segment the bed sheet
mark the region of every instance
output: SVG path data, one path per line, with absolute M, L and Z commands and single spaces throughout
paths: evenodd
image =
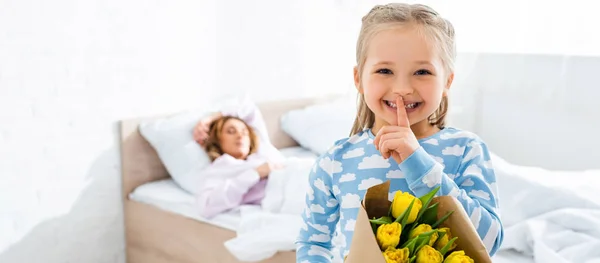
M 514 250 L 501 250 L 491 259 L 495 263 L 535 263 L 535 262 L 532 257 L 528 256 L 525 255 Z
M 260 210 L 259 206 L 249 205 L 220 214 L 210 219 L 200 216 L 195 207 L 195 201 L 194 196 L 181 189 L 171 178 L 152 182 L 140 186 L 129 195 L 129 199 L 154 206 L 164 210 L 206 223 L 214 225 L 234 231 L 236 230 L 240 222 L 241 218 L 240 209 L 253 209 Z

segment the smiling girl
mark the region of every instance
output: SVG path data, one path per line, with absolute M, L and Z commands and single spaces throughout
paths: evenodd
M 318 159 L 309 178 L 310 187 L 306 197 L 306 206 L 303 215 L 304 223 L 297 242 L 297 262 L 331 262 L 333 249 L 332 238 L 336 235 L 340 236 L 339 258 L 344 258 L 348 253 L 361 200 L 369 187 L 390 180 L 390 196 L 397 191 L 407 192 L 420 197 L 440 185 L 439 195 L 454 196 L 460 201 L 491 256 L 495 254 L 503 241 L 503 229 L 499 214 L 499 200 L 497 194 L 496 177 L 490 161 L 490 155 L 485 142 L 474 133 L 447 126 L 445 120 L 448 104 L 448 93 L 454 77 L 454 62 L 456 51 L 453 25 L 428 6 L 394 3 L 375 6 L 363 19 L 356 52 L 357 64 L 354 70 L 354 78 L 360 102 L 354 125 L 350 137 L 338 140 L 330 150 Z M 336 231 L 338 222 L 340 229 Z

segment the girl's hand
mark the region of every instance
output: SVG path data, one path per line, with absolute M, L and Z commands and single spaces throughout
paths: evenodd
M 215 120 L 222 116 L 220 115 L 222 114 L 219 113 L 212 115 L 201 120 L 197 123 L 193 130 L 193 136 L 194 140 L 202 146 L 205 146 L 207 139 L 208 141 L 209 135 L 209 130 L 210 124 Z
M 397 111 L 397 125 L 383 126 L 378 132 L 373 142 L 377 150 L 379 150 L 383 157 L 387 160 L 390 156 L 399 164 L 410 156 L 414 151 L 420 147 L 420 146 L 416 137 L 410 128 L 409 122 L 402 98 L 400 96 L 396 99 Z

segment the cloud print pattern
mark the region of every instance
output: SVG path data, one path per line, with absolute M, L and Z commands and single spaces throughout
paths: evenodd
M 502 243 L 503 237 L 503 226 L 499 219 L 499 202 L 497 194 L 496 178 L 490 160 L 490 156 L 486 145 L 479 137 L 472 133 L 454 128 L 446 128 L 432 136 L 419 140 L 421 147 L 399 165 L 392 158 L 385 160 L 372 144 L 374 136 L 369 128 L 351 137 L 337 141 L 333 147 L 316 161 L 309 178 L 310 187 L 306 196 L 306 207 L 303 214 L 304 223 L 297 241 L 297 262 L 332 262 L 332 258 L 342 258 L 347 255 L 352 236 L 361 199 L 369 187 L 390 180 L 390 201 L 394 192 L 399 190 L 421 196 L 441 185 L 438 195 L 446 195 L 455 196 L 462 204 L 490 254 L 494 255 Z M 332 239 L 337 238 L 339 246 L 334 249 Z

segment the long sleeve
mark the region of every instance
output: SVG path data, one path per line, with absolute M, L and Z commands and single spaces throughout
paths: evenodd
M 197 196 L 197 203 L 201 215 L 205 217 L 210 218 L 222 212 L 239 206 L 243 200 L 245 194 L 255 185 L 261 180 L 257 172 L 253 169 L 247 169 L 232 177 L 224 176 L 211 176 L 202 183 Z
M 306 206 L 302 217 L 304 221 L 303 225 L 296 243 L 297 248 L 296 253 L 297 258 L 295 262 L 328 263 L 332 261 L 333 255 L 331 251 L 332 247 L 332 238 L 339 219 L 339 203 L 332 191 L 332 186 L 331 167 L 327 166 L 333 162 L 327 157 L 321 157 L 315 164 L 310 174 L 309 179 L 310 186 L 306 198 Z
M 409 187 L 416 195 L 421 196 L 427 193 L 436 187 L 442 185 L 437 195 L 448 195 L 457 197 L 465 209 L 490 255 L 494 255 L 501 245 L 503 238 L 503 227 L 500 220 L 496 181 L 496 177 L 490 161 L 490 156 L 486 145 L 478 139 L 471 139 L 464 147 L 463 156 L 455 156 L 459 164 L 457 174 L 453 175 L 446 174 L 441 164 L 437 162 L 421 147 L 399 165 L 405 175 Z
M 284 159 L 282 154 L 272 145 L 264 119 L 258 107 L 248 98 L 245 98 L 241 100 L 240 104 L 231 107 L 227 107 L 221 110 L 221 114 L 227 116 L 235 116 L 245 121 L 249 126 L 253 127 L 260 141 L 259 152 L 271 160 L 278 162 L 282 162 Z

